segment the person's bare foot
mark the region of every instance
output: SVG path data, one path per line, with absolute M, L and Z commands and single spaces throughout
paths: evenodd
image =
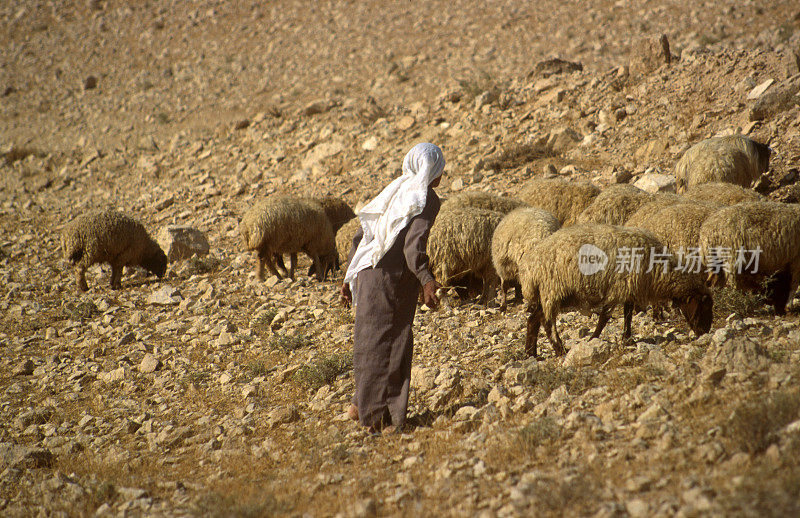
M 357 406 L 351 403 L 347 410 L 347 414 L 348 418 L 354 421 L 358 421 L 359 419 L 359 414 Z

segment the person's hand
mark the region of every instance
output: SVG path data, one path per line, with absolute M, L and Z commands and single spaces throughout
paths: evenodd
M 352 295 L 349 283 L 343 283 L 340 292 L 340 300 L 345 307 L 348 308 L 352 305 Z
M 439 299 L 436 294 L 436 292 L 441 286 L 437 281 L 433 280 L 426 283 L 423 287 L 423 300 L 426 306 L 432 309 L 436 309 L 439 304 Z

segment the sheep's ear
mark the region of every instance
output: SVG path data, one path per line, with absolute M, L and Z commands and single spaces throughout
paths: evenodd
M 699 302 L 697 298 L 690 296 L 686 298 L 685 305 L 687 313 L 690 318 L 693 318 L 697 311 L 699 304 Z

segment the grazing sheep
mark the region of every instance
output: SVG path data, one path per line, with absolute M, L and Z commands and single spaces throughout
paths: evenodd
M 323 196 L 325 197 L 307 198 L 302 198 L 304 201 L 315 204 L 326 214 L 331 224 L 335 236 L 341 227 L 349 221 L 355 218 L 355 214 L 350 206 L 343 200 L 339 198 L 331 196 Z M 287 270 L 281 254 L 276 254 L 274 258 L 275 264 L 277 268 L 285 273 Z M 335 262 L 328 267 L 328 271 L 339 268 L 340 264 L 338 255 Z M 317 265 L 312 262 L 308 271 L 309 277 L 316 271 Z M 290 259 L 296 262 L 296 254 L 295 257 Z
M 335 241 L 331 223 L 319 204 L 298 198 L 287 196 L 274 196 L 255 205 L 244 216 L 239 226 L 239 233 L 246 250 L 255 250 L 257 254 L 257 272 L 259 279 L 264 279 L 264 265 L 276 276 L 281 277 L 273 262 L 276 255 L 287 253 L 292 254 L 288 276 L 293 279 L 296 262 L 296 254 L 301 251 L 310 256 L 316 268 L 317 279 L 322 281 L 335 261 L 336 257 Z
M 739 203 L 745 202 L 768 201 L 765 197 L 754 190 L 730 183 L 724 182 L 711 182 L 693 185 L 687 188 L 684 194 L 685 197 L 693 200 L 711 202 L 723 205 L 733 205 Z
M 350 206 L 343 200 L 339 198 L 331 196 L 325 196 L 323 197 L 311 198 L 307 200 L 319 203 L 331 223 L 334 234 L 347 222 L 356 217 L 356 215 Z
M 453 285 L 453 282 L 470 275 L 480 280 L 483 286 L 481 300 L 486 303 L 490 289 L 498 283 L 497 275 L 492 264 L 491 245 L 493 232 L 504 215 L 498 212 L 474 208 L 463 208 L 440 212 L 431 228 L 427 248 L 433 275 L 445 286 Z
M 701 141 L 687 150 L 675 165 L 675 172 L 677 192 L 681 193 L 693 185 L 711 182 L 727 182 L 749 188 L 755 180 L 768 171 L 771 148 L 742 135 L 731 136 L 715 137 Z
M 614 225 L 622 225 L 643 205 L 655 199 L 655 195 L 628 184 L 617 184 L 604 189 L 576 219 L 576 223 L 594 223 Z
M 599 320 L 592 337 L 599 337 L 615 306 L 624 304 L 624 325 L 623 338 L 627 340 L 631 335 L 631 323 L 634 305 L 645 307 L 652 303 L 671 300 L 682 312 L 693 331 L 699 335 L 710 331 L 713 303 L 710 291 L 703 281 L 702 275 L 677 271 L 675 259 L 667 254 L 663 255 L 664 245 L 651 233 L 637 229 L 599 224 L 584 224 L 560 229 L 529 250 L 520 260 L 520 282 L 529 313 L 526 340 L 526 353 L 536 356 L 538 331 L 542 321 L 557 356 L 566 353 L 555 326 L 557 315 L 568 308 L 600 311 Z M 640 250 L 641 262 L 625 261 L 626 253 L 629 259 L 633 257 L 633 250 Z M 648 272 L 651 259 L 654 267 Z
M 121 289 L 121 278 L 124 266 L 141 266 L 161 279 L 166 271 L 167 261 L 166 255 L 138 221 L 117 211 L 109 210 L 82 215 L 69 223 L 62 234 L 61 241 L 64 257 L 75 266 L 76 282 L 79 290 L 88 291 L 85 275 L 87 268 L 93 264 L 108 262 L 112 268 L 110 284 L 113 289 Z
M 507 289 L 514 284 L 517 298 L 521 296 L 521 288 L 518 282 L 518 264 L 524 252 L 544 238 L 557 230 L 560 226 L 559 221 L 550 213 L 541 209 L 529 207 L 523 207 L 512 211 L 501 220 L 494 232 L 492 240 L 492 261 L 494 268 L 501 280 L 500 292 L 501 300 L 501 308 L 506 309 Z
M 765 293 L 768 304 L 774 307 L 776 314 L 783 315 L 787 304 L 797 288 L 800 277 L 800 210 L 797 206 L 771 202 L 747 202 L 723 208 L 707 217 L 700 230 L 700 244 L 712 285 L 724 285 L 726 275 L 730 275 L 738 289 Z M 757 268 L 750 262 L 758 255 Z M 759 255 L 753 252 L 760 249 Z
M 349 255 L 352 245 L 353 240 L 357 232 L 361 225 L 359 218 L 354 218 L 349 221 L 340 228 L 335 237 L 337 253 L 340 265 L 344 265 L 344 269 L 347 270 Z
M 448 199 L 442 203 L 440 211 L 446 211 L 458 208 L 470 207 L 500 212 L 506 214 L 520 207 L 527 206 L 524 202 L 513 198 L 500 196 L 480 191 L 472 191 L 459 194 Z
M 669 193 L 655 193 L 653 198 L 639 207 L 624 223 L 624 226 L 637 227 L 639 222 L 646 218 L 651 214 L 665 207 L 688 201 L 681 196 Z
M 518 196 L 519 199 L 531 206 L 545 210 L 551 213 L 561 222 L 562 226 L 568 226 L 574 224 L 577 217 L 594 199 L 600 192 L 599 188 L 588 182 L 569 182 L 559 179 L 538 179 L 527 183 L 522 189 Z
M 700 228 L 705 220 L 722 206 L 710 203 L 690 202 L 683 202 L 660 208 L 643 217 L 634 225 L 628 225 L 650 232 L 677 254 L 680 261 L 687 257 L 687 252 L 694 251 L 696 260 L 702 259 L 699 253 L 700 247 Z

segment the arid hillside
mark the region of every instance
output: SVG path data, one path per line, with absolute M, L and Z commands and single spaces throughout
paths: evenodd
M 0 5 L 0 510 L 3 516 L 385 516 L 790 516 L 800 514 L 800 326 L 796 299 L 781 317 L 755 296 L 729 288 L 716 291 L 712 332 L 696 338 L 677 310 L 655 320 L 650 311 L 634 315 L 633 342 L 624 344 L 619 310 L 600 339 L 589 340 L 597 316 L 562 313 L 557 324 L 570 354 L 560 359 L 540 336 L 541 360 L 524 357 L 526 308 L 447 296 L 438 311 L 417 310 L 410 429 L 395 436 L 368 436 L 344 415 L 352 393 L 352 313 L 337 301 L 342 271 L 321 283 L 305 274 L 310 261 L 303 256 L 296 279 L 256 278 L 254 253 L 243 251 L 237 226 L 248 207 L 273 194 L 341 197 L 355 208 L 398 174 L 405 151 L 419 141 L 440 145 L 447 160 L 440 196 L 480 190 L 513 198 L 533 179 L 588 180 L 602 187 L 670 173 L 688 147 L 708 137 L 741 133 L 772 147 L 770 170 L 757 189 L 777 202 L 798 203 L 800 194 L 800 8 L 795 1 L 541 1 L 355 1 L 91 0 L 52 2 L 4 0 Z M 89 292 L 81 293 L 61 249 L 61 231 L 81 213 L 113 207 L 139 219 L 154 237 L 170 225 L 190 226 L 208 238 L 209 254 L 171 261 L 162 280 L 142 270 L 127 270 L 120 290 L 111 290 L 108 265 L 88 269 Z

